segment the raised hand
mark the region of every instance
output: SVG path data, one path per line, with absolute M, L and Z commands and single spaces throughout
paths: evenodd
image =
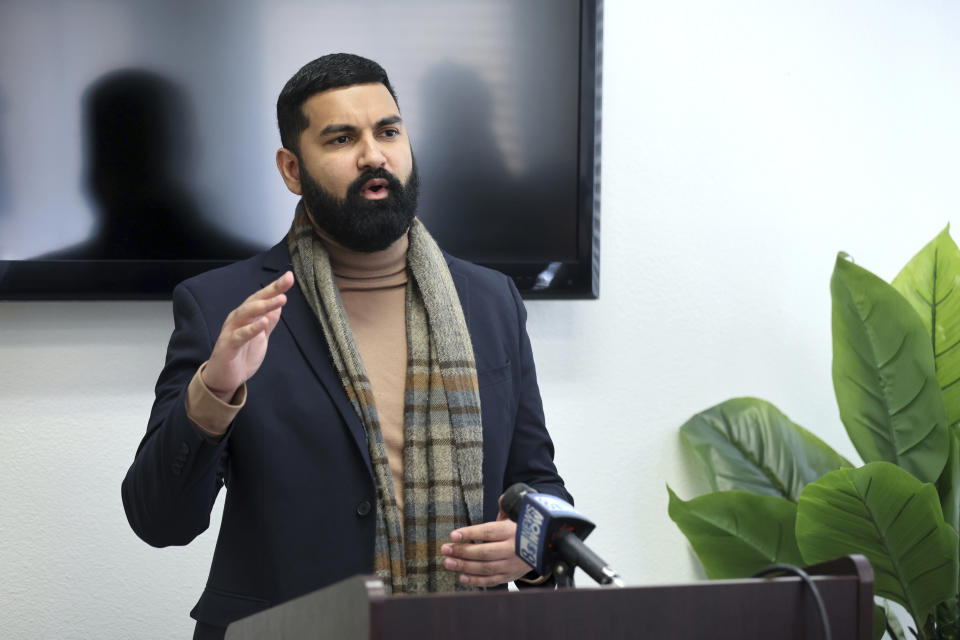
M 293 274 L 288 270 L 278 279 L 253 294 L 227 316 L 208 362 L 202 373 L 203 382 L 213 393 L 226 402 L 230 401 L 239 387 L 255 373 L 262 363 L 266 353 L 269 336 L 279 320 L 282 308 L 287 299 L 285 294 L 294 283 Z

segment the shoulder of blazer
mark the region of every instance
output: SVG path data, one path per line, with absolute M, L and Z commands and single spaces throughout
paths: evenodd
M 502 290 L 509 280 L 507 276 L 500 272 L 490 268 L 481 266 L 453 256 L 444 251 L 443 254 L 446 260 L 451 273 L 455 277 L 464 277 L 469 279 L 474 282 L 479 286 Z
M 525 312 L 520 297 L 512 280 L 502 273 L 486 267 L 480 266 L 444 253 L 452 278 L 457 289 L 465 319 L 471 332 L 480 331 L 482 336 L 482 328 L 486 326 L 510 327 L 513 331 L 525 319 Z
M 222 300 L 233 304 L 232 308 L 255 291 L 276 278 L 284 271 L 292 268 L 285 239 L 268 250 L 250 258 L 208 271 L 188 279 L 177 285 L 191 291 L 200 300 Z
M 467 303 L 466 298 L 489 300 L 501 298 L 511 300 L 512 281 L 509 277 L 498 271 L 457 258 L 443 252 L 463 305 Z

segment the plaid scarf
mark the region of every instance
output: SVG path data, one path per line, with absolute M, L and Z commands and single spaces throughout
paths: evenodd
M 404 410 L 404 510 L 401 518 L 370 383 L 330 268 L 329 256 L 312 227 L 302 201 L 298 206 L 288 240 L 294 272 L 309 305 L 320 322 L 334 364 L 349 399 L 364 426 L 377 490 L 374 570 L 391 593 L 418 593 L 466 589 L 451 571 L 444 569 L 440 548 L 454 529 L 482 522 L 483 483 L 482 474 L 482 435 L 479 390 L 471 342 L 457 294 L 442 253 L 421 223 L 415 219 L 408 233 L 406 316 L 408 358 Z

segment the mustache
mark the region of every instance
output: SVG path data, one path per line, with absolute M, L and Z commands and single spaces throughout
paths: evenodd
M 403 193 L 404 186 L 395 175 L 381 167 L 376 169 L 369 171 L 359 176 L 347 186 L 346 199 L 349 200 L 356 198 L 360 198 L 364 186 L 369 180 L 376 179 L 383 179 L 387 181 L 391 195 Z

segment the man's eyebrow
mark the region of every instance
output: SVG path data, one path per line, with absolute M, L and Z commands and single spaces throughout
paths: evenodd
M 319 134 L 324 136 L 336 133 L 354 133 L 357 129 L 355 126 L 347 124 L 329 124 Z M 402 123 L 402 118 L 398 115 L 392 115 L 383 118 L 376 123 L 375 128 L 380 128 L 398 123 Z
M 384 118 L 377 122 L 376 128 L 380 128 L 394 124 L 402 123 L 402 118 L 398 115 L 393 115 Z
M 325 127 L 320 133 L 322 135 L 326 135 L 334 133 L 347 133 L 356 131 L 356 127 L 352 125 L 346 124 L 330 124 Z

